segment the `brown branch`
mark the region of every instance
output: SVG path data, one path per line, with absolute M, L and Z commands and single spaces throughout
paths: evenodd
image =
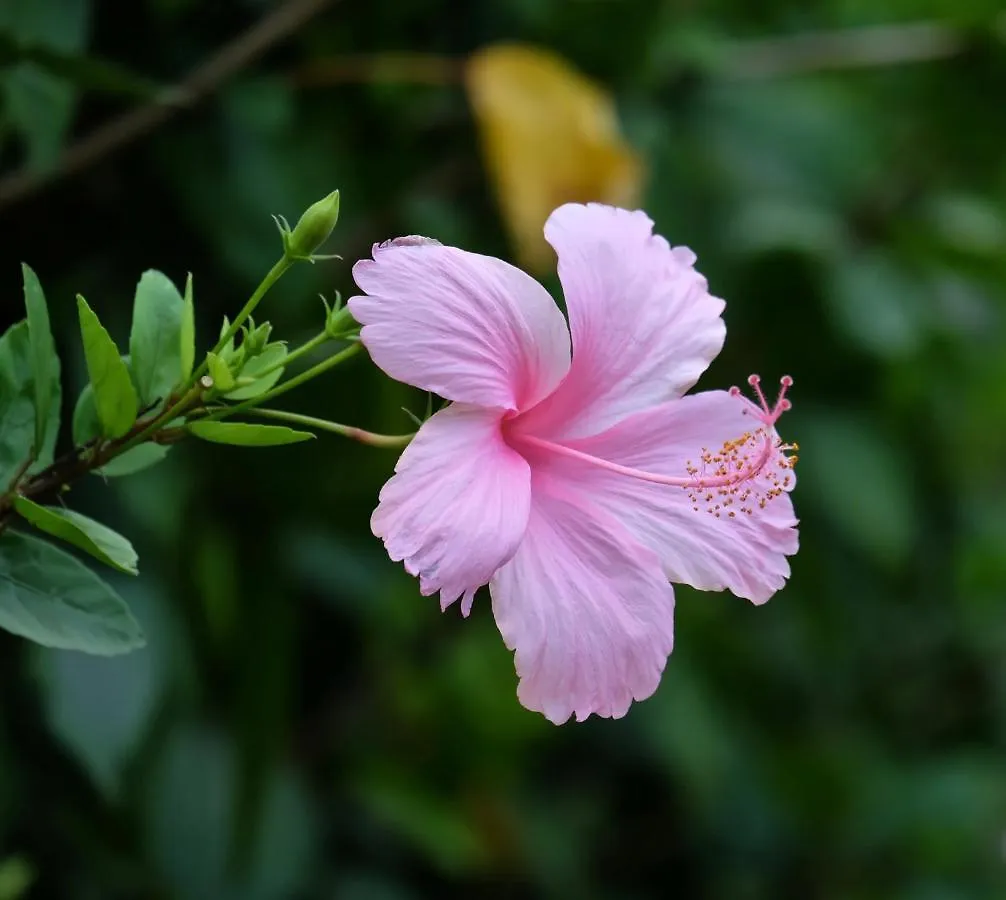
M 430 54 L 410 53 L 382 53 L 350 55 L 334 59 L 320 59 L 307 63 L 293 73 L 292 79 L 295 86 L 311 88 L 345 84 L 398 83 L 446 86 L 462 83 L 467 59 Z
M 702 71 L 714 78 L 745 81 L 796 76 L 822 71 L 890 66 L 947 59 L 959 55 L 968 48 L 973 35 L 965 29 L 938 21 L 916 22 L 803 32 L 759 39 L 727 40 L 712 61 L 700 62 Z M 460 83 L 464 78 L 465 58 L 416 53 L 379 52 L 310 61 L 292 72 L 292 84 L 308 88 L 350 84 L 395 82 L 445 86 Z M 1006 43 L 1006 13 L 991 21 L 988 33 Z
M 65 150 L 52 169 L 43 172 L 18 171 L 0 180 L 0 209 L 24 199 L 57 181 L 79 172 L 154 130 L 179 111 L 190 109 L 276 44 L 294 33 L 335 0 L 288 0 L 249 29 L 221 48 L 213 56 L 196 67 L 179 84 L 168 90 L 151 103 L 130 111 L 95 130 Z
M 154 426 L 161 426 L 148 439 L 157 443 L 174 443 L 185 435 L 180 429 L 167 427 L 167 410 L 177 411 L 176 403 L 180 400 L 184 402 L 183 413 L 200 403 L 204 385 L 198 385 L 182 397 L 169 397 L 160 411 L 145 419 L 142 414 L 126 434 L 114 440 L 107 441 L 97 438 L 81 446 L 75 447 L 23 482 L 21 477 L 15 479 L 8 490 L 0 496 L 0 534 L 6 529 L 15 514 L 14 505 L 17 495 L 38 501 L 58 496 L 73 482 L 101 468 L 131 448 L 130 444 Z M 22 475 L 31 466 L 31 458 L 25 463 Z
M 959 55 L 969 46 L 971 35 L 964 29 L 935 20 L 900 24 L 857 27 L 827 31 L 799 33 L 787 36 L 739 41 L 731 44 L 721 67 L 713 67 L 718 76 L 733 80 L 751 80 L 783 77 L 832 70 L 878 67 L 942 60 Z M 1006 14 L 1001 14 L 990 25 L 990 33 L 1001 40 L 1006 40 Z

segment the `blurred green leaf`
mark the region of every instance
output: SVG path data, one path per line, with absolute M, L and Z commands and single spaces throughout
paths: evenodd
M 217 735 L 189 728 L 176 728 L 163 748 L 162 757 L 152 771 L 149 779 L 145 821 L 148 840 L 154 860 L 177 896 L 197 900 L 227 897 L 227 871 L 233 833 L 238 778 L 232 748 Z
M 285 344 L 275 343 L 266 347 L 263 352 L 247 361 L 240 372 L 240 379 L 256 379 L 249 384 L 226 393 L 227 398 L 234 401 L 249 399 L 259 396 L 273 387 L 283 375 L 284 369 L 281 365 L 273 371 L 261 378 L 257 378 L 258 374 L 265 371 L 282 362 L 288 354 Z
M 19 63 L 30 64 L 42 72 L 67 82 L 79 89 L 87 89 L 144 100 L 154 100 L 164 89 L 155 82 L 132 72 L 114 63 L 84 55 L 52 49 L 44 44 L 18 40 L 11 33 L 0 31 L 0 67 Z
M 371 874 L 352 873 L 342 875 L 332 896 L 333 900 L 416 900 L 417 896 L 402 884 L 398 884 L 393 880 L 377 873 Z
M 801 457 L 798 475 L 797 505 L 801 496 L 814 504 L 850 544 L 880 563 L 896 566 L 906 563 L 912 550 L 918 516 L 914 493 L 910 452 L 900 451 L 870 420 L 833 413 L 803 413 L 799 421 Z
M 24 292 L 31 351 L 32 372 L 35 390 L 35 447 L 39 450 L 44 447 L 52 402 L 59 386 L 60 365 L 51 330 L 45 297 L 37 277 L 31 268 L 22 263 Z
M 718 175 L 733 188 L 732 195 L 745 200 L 760 197 L 840 210 L 868 184 L 877 167 L 874 147 L 881 130 L 874 125 L 868 94 L 845 91 L 841 86 L 822 77 L 765 81 L 708 83 L 699 94 L 700 124 L 709 161 L 717 164 Z
M 89 9 L 88 0 L 6 0 L 0 7 L 0 32 L 24 42 L 31 42 L 50 47 L 65 50 L 80 47 L 86 35 Z
M 145 406 L 168 397 L 179 381 L 182 369 L 183 317 L 185 304 L 175 285 L 161 272 L 149 270 L 142 275 L 136 288 L 130 342 L 130 367 L 138 390 L 140 403 Z
M 149 645 L 142 652 L 112 659 L 48 650 L 38 650 L 37 660 L 43 710 L 50 727 L 58 739 L 76 756 L 100 789 L 110 798 L 120 798 L 127 767 L 134 758 L 155 719 L 160 701 L 164 696 L 184 654 L 184 648 L 179 646 L 176 625 L 160 597 L 146 590 L 144 580 L 126 585 L 130 607 L 149 636 Z
M 833 316 L 839 328 L 860 347 L 879 356 L 895 358 L 917 351 L 931 320 L 931 301 L 926 285 L 897 265 L 893 260 L 877 256 L 838 259 L 832 270 L 829 299 Z
M 37 397 L 33 369 L 33 349 L 27 321 L 22 321 L 8 330 L 0 339 L 0 456 L 0 490 L 5 489 L 31 453 L 34 442 Z M 28 472 L 35 472 L 51 464 L 59 429 L 60 388 L 58 380 L 50 386 L 51 394 L 46 428 L 41 449 Z
M 41 506 L 22 496 L 16 496 L 15 501 L 15 510 L 38 529 L 73 545 L 113 568 L 130 575 L 137 575 L 137 555 L 131 544 L 123 537 L 104 525 L 68 509 Z
M 18 900 L 26 894 L 37 878 L 37 873 L 35 869 L 23 856 L 11 856 L 0 862 L 0 900 Z
M 96 470 L 96 474 L 111 478 L 127 476 L 144 470 L 164 460 L 171 448 L 167 446 L 148 442 L 138 446 L 111 461 L 100 469 Z
M 21 66 L 0 82 L 0 88 L 4 95 L 4 104 L 8 115 L 23 134 L 27 147 L 27 167 L 30 171 L 39 172 L 50 169 L 58 158 L 71 118 L 75 94 L 71 87 L 32 66 Z
M 94 399 L 94 404 L 103 435 L 112 439 L 124 436 L 136 421 L 138 409 L 138 400 L 127 365 L 120 356 L 116 346 L 82 296 L 78 296 L 78 311 L 86 361 Z
M 476 866 L 486 856 L 487 848 L 483 846 L 480 836 L 465 819 L 464 812 L 458 803 L 416 784 L 411 784 L 395 778 L 393 772 L 383 772 L 358 784 L 357 790 L 362 802 L 373 815 L 422 851 L 423 855 L 433 861 L 446 872 L 458 873 Z
M 291 894 L 304 878 L 313 854 L 315 817 L 305 794 L 283 770 L 271 775 L 248 865 L 236 871 L 230 865 L 235 832 L 238 777 L 233 745 L 211 732 L 184 727 L 175 731 L 151 780 L 146 815 L 146 826 L 154 857 L 163 874 L 180 897 L 212 900 L 278 900 Z
M 72 83 L 47 71 L 36 61 L 19 63 L 0 77 L 0 91 L 8 119 L 25 140 L 28 169 L 40 171 L 50 168 L 58 156 L 71 121 L 78 90 Z M 36 53 L 56 55 L 81 51 L 86 36 L 89 0 L 7 0 L 0 4 L 0 32 L 10 41 L 34 47 Z
M 0 539 L 0 627 L 45 646 L 106 656 L 125 653 L 143 646 L 144 640 L 140 627 L 121 598 L 89 569 L 75 558 L 53 546 L 30 536 L 7 532 Z
M 830 257 L 841 250 L 847 238 L 841 218 L 833 211 L 815 204 L 789 198 L 755 196 L 741 205 L 727 227 L 729 240 L 736 252 L 763 253 L 781 250 L 797 250 L 819 257 Z
M 1006 252 L 1006 211 L 990 199 L 959 193 L 934 195 L 925 206 L 930 226 L 939 238 L 955 249 L 967 253 L 992 256 L 1001 258 Z
M 284 426 L 261 425 L 257 424 L 208 421 L 195 421 L 186 426 L 189 432 L 200 439 L 216 443 L 250 447 L 280 446 L 315 439 L 315 434 L 295 430 Z
M 300 885 L 305 884 L 313 868 L 317 847 L 318 818 L 309 795 L 287 769 L 271 772 L 247 872 L 240 880 L 241 887 L 237 894 L 238 900 L 272 900 L 294 895 Z

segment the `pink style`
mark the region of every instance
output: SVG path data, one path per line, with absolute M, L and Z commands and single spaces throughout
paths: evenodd
M 686 395 L 724 343 L 723 301 L 710 295 L 690 250 L 668 245 L 645 214 L 597 205 L 567 205 L 557 208 L 545 225 L 545 236 L 555 250 L 570 324 L 539 282 L 502 261 L 414 237 L 387 242 L 354 267 L 354 278 L 364 294 L 348 301 L 371 357 L 388 375 L 453 401 L 423 424 L 381 492 L 371 525 L 393 559 L 419 578 L 423 595 L 439 592 L 443 610 L 458 600 L 467 616 L 478 588 L 488 583 L 494 616 L 507 647 L 515 651 L 519 700 L 556 723 L 595 715 L 617 717 L 654 692 L 673 645 L 673 581 L 704 590 L 724 590 L 761 604 L 784 584 L 799 540 L 789 491 L 794 487 L 795 445 L 783 444 L 776 430 L 792 380 L 784 376 L 778 401 L 770 407 L 753 375 L 756 405 L 735 389 Z

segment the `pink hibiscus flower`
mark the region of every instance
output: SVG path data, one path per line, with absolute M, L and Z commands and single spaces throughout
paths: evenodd
M 670 248 L 645 214 L 597 205 L 567 205 L 556 210 L 545 225 L 545 236 L 558 254 L 558 271 L 568 308 L 569 326 L 546 290 L 528 275 L 502 261 L 412 236 L 374 247 L 373 259 L 355 264 L 354 279 L 365 294 L 348 301 L 372 360 L 390 376 L 454 401 L 422 425 L 382 492 L 371 524 L 392 557 L 419 579 L 423 595 L 439 592 L 443 610 L 459 599 L 467 616 L 478 588 L 489 583 L 494 616 L 507 647 L 515 651 L 519 700 L 556 723 L 591 715 L 618 717 L 655 690 L 673 644 L 673 582 L 732 593 L 760 604 L 784 585 L 799 540 L 790 497 L 795 459 L 775 430 L 791 380 L 784 377 L 778 402 L 769 408 L 753 375 L 759 406 L 741 397 L 737 389 L 684 395 L 720 350 L 724 340 L 723 301 L 711 296 L 688 248 Z

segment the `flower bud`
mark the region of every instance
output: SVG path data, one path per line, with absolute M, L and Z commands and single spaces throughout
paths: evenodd
M 291 232 L 284 234 L 284 245 L 288 257 L 295 259 L 310 259 L 314 253 L 330 236 L 338 220 L 340 205 L 340 195 L 338 189 L 324 198 L 311 205 L 303 214 Z
M 254 328 L 254 323 L 251 323 L 253 327 L 246 332 L 242 345 L 246 351 L 247 359 L 260 355 L 268 343 L 272 330 L 272 325 L 267 322 Z
M 336 291 L 336 299 L 335 304 L 331 307 L 325 302 L 326 315 L 325 328 L 326 334 L 333 339 L 340 337 L 347 326 L 352 322 L 352 318 L 343 302 L 340 294 Z

